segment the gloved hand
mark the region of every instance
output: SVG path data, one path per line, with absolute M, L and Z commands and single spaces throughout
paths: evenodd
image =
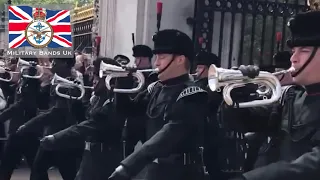
M 79 80 L 77 79 L 73 81 L 74 83 L 78 85 L 82 84 L 83 83 Z
M 116 61 L 112 59 L 104 59 L 103 62 L 107 64 L 113 65 L 121 67 L 121 64 Z
M 50 150 L 52 150 L 54 145 L 55 137 L 53 135 L 49 135 L 44 137 L 40 140 L 40 146 L 45 149 Z
M 116 169 L 111 175 L 108 179 L 109 180 L 131 180 L 131 179 L 127 171 L 124 166 L 121 165 L 116 168 Z
M 24 132 L 26 128 L 26 127 L 27 126 L 23 125 L 21 126 L 17 129 L 16 134 L 20 134 Z
M 244 66 L 246 65 L 240 65 L 238 69 L 239 70 L 240 70 L 244 77 L 245 76 L 246 76 L 250 78 L 254 78 L 258 76 L 259 75 L 259 71 L 260 71 L 258 66 L 250 65 Z

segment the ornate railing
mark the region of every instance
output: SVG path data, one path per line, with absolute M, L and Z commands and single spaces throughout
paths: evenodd
M 94 6 L 95 5 L 92 4 L 81 7 L 77 7 L 72 11 L 71 15 L 71 19 L 73 27 L 73 42 L 75 50 L 79 50 L 81 51 L 86 47 L 91 47 L 92 45 L 91 39 L 92 33 L 92 28 L 95 11 L 94 13 Z

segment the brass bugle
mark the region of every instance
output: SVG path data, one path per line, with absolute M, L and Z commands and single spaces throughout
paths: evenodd
M 56 85 L 56 86 L 55 90 L 57 95 L 64 98 L 69 99 L 79 100 L 82 99 L 85 94 L 85 90 L 83 84 L 78 84 L 74 82 L 67 79 L 63 78 L 56 74 L 55 74 L 52 79 L 51 82 L 52 85 Z M 78 88 L 80 91 L 81 92 L 79 97 L 72 96 L 68 94 L 64 94 L 59 92 L 59 88 L 74 88 L 74 87 Z
M 145 78 L 143 74 L 145 72 L 159 72 L 159 70 L 157 69 L 152 69 L 134 70 L 133 72 L 125 69 L 125 68 L 109 64 L 102 62 L 101 61 L 99 74 L 100 78 L 104 76 L 106 77 L 105 80 L 105 82 L 107 89 L 112 90 L 117 93 L 136 93 L 140 91 L 143 87 L 145 83 Z M 115 78 L 128 77 L 129 74 L 133 75 L 132 76 L 137 78 L 138 82 L 137 86 L 133 88 L 129 89 L 126 89 L 112 88 L 110 83 L 111 79 Z
M 275 77 L 276 76 L 284 74 L 291 73 L 295 71 L 295 68 L 294 67 L 290 67 L 289 69 L 276 72 L 272 73 Z
M 0 67 L 0 72 L 3 73 L 9 73 L 10 77 L 11 78 L 7 79 L 0 77 L 0 81 L 9 82 L 11 82 L 13 78 L 13 74 L 16 73 L 20 73 L 18 72 L 14 72 L 6 70 L 4 67 Z
M 28 61 L 22 60 L 24 59 L 19 58 L 17 65 L 17 68 L 20 68 L 21 77 L 22 76 L 26 78 L 39 79 L 43 76 L 44 72 L 44 67 L 39 65 L 36 65 L 36 70 L 37 68 L 38 75 L 32 76 L 24 73 L 29 71 L 24 71 L 31 67 L 31 65 Z
M 266 84 L 261 84 L 261 85 L 257 91 L 257 92 L 260 96 L 264 96 L 270 93 L 271 91 L 272 90 L 265 85 Z M 275 76 L 284 75 L 288 73 L 291 73 L 295 71 L 295 68 L 294 67 L 290 67 L 289 69 L 276 72 L 275 72 L 271 74 Z
M 94 87 L 92 86 L 83 86 L 84 89 L 92 89 L 93 91 Z
M 248 77 L 244 76 L 240 70 L 236 70 L 228 69 L 218 68 L 213 64 L 209 67 L 208 78 L 208 82 L 209 88 L 213 91 L 219 91 L 223 86 L 223 97 L 226 104 L 230 105 L 234 105 L 234 101 L 231 96 L 231 91 L 235 88 L 242 87 L 249 83 L 261 85 L 261 84 L 266 85 L 270 89 L 272 93 L 270 98 L 264 96 L 262 100 L 255 100 L 248 102 L 242 102 L 238 103 L 238 108 L 244 108 L 253 107 L 272 104 L 280 99 L 282 91 L 281 85 L 277 77 L 271 73 L 264 71 L 260 71 L 258 76 L 256 78 L 252 79 Z

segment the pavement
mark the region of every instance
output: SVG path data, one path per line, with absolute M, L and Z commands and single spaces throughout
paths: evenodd
M 12 180 L 29 180 L 30 174 L 30 169 L 28 168 L 20 168 L 15 170 L 13 175 L 11 179 Z M 62 180 L 62 177 L 61 177 L 59 172 L 57 171 L 59 170 L 53 169 L 48 171 L 49 175 L 49 180 Z
M 30 169 L 28 168 L 19 168 L 15 170 L 13 176 L 12 175 L 11 180 L 29 180 L 30 174 Z M 50 180 L 63 180 L 58 170 L 56 169 L 50 169 L 49 171 L 48 169 L 49 179 Z M 137 177 L 132 180 L 144 180 L 144 173 L 146 172 L 141 172 L 140 176 Z

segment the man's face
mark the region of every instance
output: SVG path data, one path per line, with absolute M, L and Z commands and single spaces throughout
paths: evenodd
M 197 65 L 197 67 L 195 71 L 196 71 L 196 75 L 197 79 L 203 78 L 208 76 L 208 70 L 207 66 L 203 65 Z
M 136 64 L 138 68 L 147 68 L 151 67 L 151 65 L 150 58 L 148 57 L 135 57 L 135 64 Z
M 294 83 L 298 84 L 299 85 L 307 85 L 315 83 L 320 82 L 320 73 L 319 69 L 320 65 L 320 52 L 318 49 L 315 55 L 311 61 L 306 67 L 303 71 L 300 72 L 297 76 L 293 78 Z M 297 71 L 302 68 L 302 66 L 306 63 L 310 56 L 313 50 L 313 47 L 294 47 L 292 50 L 291 63 L 292 65 L 296 70 Z
M 185 68 L 185 62 L 186 60 L 184 56 L 175 56 L 171 54 L 157 54 L 156 57 L 156 59 L 154 63 L 154 66 L 159 69 L 160 73 L 158 75 L 159 80 L 164 81 L 171 78 L 175 76 L 176 72 L 182 71 L 181 70 L 181 68 Z M 165 69 L 165 71 L 161 71 Z

